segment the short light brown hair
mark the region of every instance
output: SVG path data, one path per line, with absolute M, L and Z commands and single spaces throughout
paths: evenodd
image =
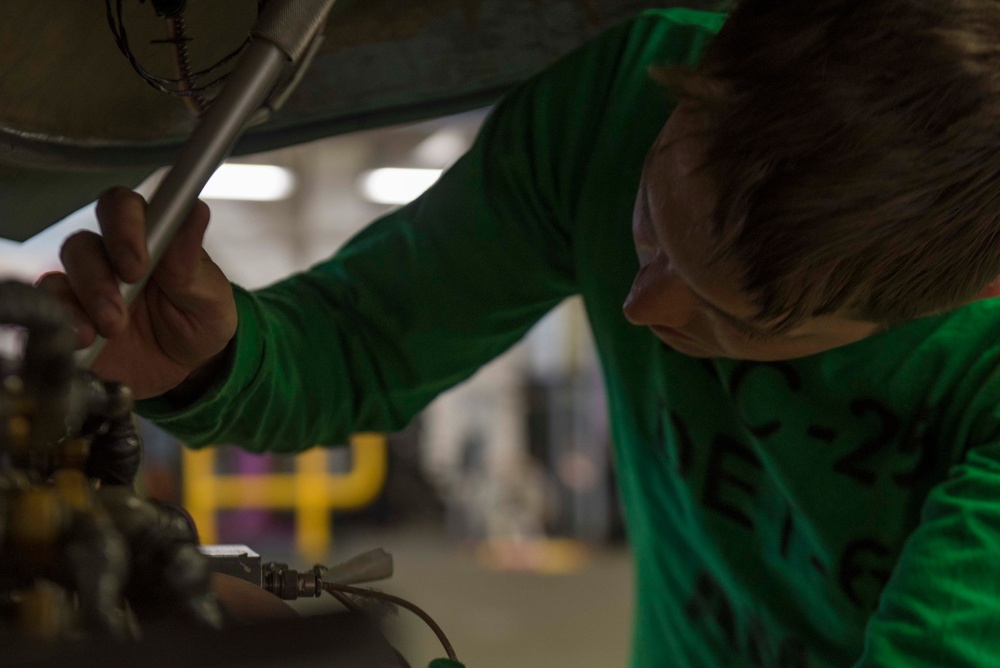
M 696 69 L 679 76 L 677 70 L 659 73 L 676 93 L 697 103 L 706 114 L 707 161 L 705 167 L 716 181 L 720 195 L 714 223 L 725 253 L 745 268 L 744 286 L 760 306 L 759 318 L 789 329 L 808 317 L 846 309 L 859 318 L 889 326 L 965 304 L 1000 273 L 1000 0 L 745 0 L 739 3 Z M 716 83 L 709 95 L 698 80 Z

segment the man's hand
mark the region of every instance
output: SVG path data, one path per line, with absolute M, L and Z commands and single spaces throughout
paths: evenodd
M 146 246 L 145 222 L 146 204 L 140 195 L 122 187 L 106 191 L 97 202 L 97 215 L 102 235 L 83 230 L 67 238 L 60 253 L 65 272 L 53 272 L 42 276 L 38 285 L 60 299 L 71 312 L 77 334 L 77 344 L 81 349 L 91 344 L 98 333 L 109 341 L 92 368 L 102 378 L 127 384 L 137 398 L 148 398 L 169 391 L 222 352 L 236 332 L 237 315 L 231 287 L 226 277 L 200 246 L 210 217 L 207 205 L 199 201 L 160 262 L 146 287 L 127 312 L 117 281 L 136 282 L 143 276 L 149 261 Z

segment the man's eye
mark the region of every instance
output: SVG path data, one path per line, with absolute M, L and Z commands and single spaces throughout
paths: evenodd
M 735 323 L 730 323 L 743 337 L 749 340 L 765 340 L 773 337 L 770 334 Z

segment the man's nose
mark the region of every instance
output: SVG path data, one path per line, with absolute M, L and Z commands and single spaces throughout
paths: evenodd
M 688 324 L 694 313 L 697 301 L 693 293 L 674 271 L 668 259 L 661 254 L 653 260 L 639 269 L 623 306 L 624 315 L 630 323 L 642 326 L 656 325 L 674 328 L 681 328 Z

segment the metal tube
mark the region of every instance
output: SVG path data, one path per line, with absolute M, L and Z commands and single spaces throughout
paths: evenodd
M 266 99 L 286 63 L 298 60 L 323 24 L 335 0 L 270 0 L 266 5 L 253 32 L 254 37 L 224 87 L 192 134 L 181 148 L 176 160 L 150 201 L 146 218 L 149 259 L 146 274 L 138 282 L 120 286 L 127 308 L 142 291 L 172 240 L 192 209 L 199 194 L 220 163 L 231 151 L 237 139 L 252 115 Z M 79 353 L 78 361 L 90 369 L 107 341 L 98 336 L 92 345 Z
M 220 163 L 229 153 L 247 122 L 269 93 L 287 60 L 283 51 L 268 40 L 254 40 L 248 47 L 237 68 L 230 75 L 223 89 L 192 134 L 182 147 L 175 162 L 154 194 L 148 206 L 146 219 L 149 256 L 146 275 L 135 283 L 123 285 L 121 291 L 128 307 L 142 291 L 176 233 L 191 211 L 199 194 Z M 80 352 L 80 363 L 89 369 L 107 341 L 99 336 L 90 347 Z
M 213 103 L 200 124 L 182 148 L 177 160 L 152 197 L 147 212 L 149 260 L 151 269 L 156 267 L 183 222 L 190 213 L 198 196 L 211 176 L 228 154 L 252 114 L 258 109 L 273 85 L 286 61 L 283 52 L 269 42 L 259 41 L 251 44 L 240 65 L 226 85 L 225 89 Z M 124 286 L 123 293 L 126 303 L 130 305 L 145 286 L 148 275 L 140 281 Z

